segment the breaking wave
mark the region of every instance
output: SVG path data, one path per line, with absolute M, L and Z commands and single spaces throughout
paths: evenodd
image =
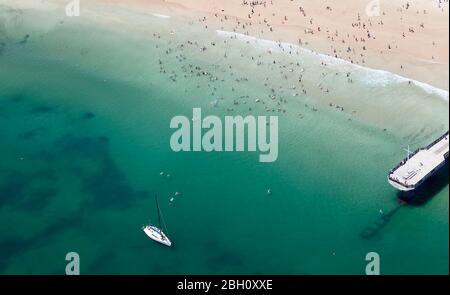
M 152 15 L 158 18 L 160 18 L 167 19 L 172 17 L 170 16 L 156 13 L 152 13 Z
M 355 70 L 359 70 L 365 78 L 365 82 L 372 85 L 385 87 L 392 84 L 411 83 L 429 94 L 433 94 L 438 96 L 447 102 L 449 102 L 449 92 L 426 83 L 404 77 L 394 73 L 384 70 L 374 69 L 355 64 L 340 58 L 333 57 L 325 54 L 318 53 L 312 50 L 290 43 L 262 39 L 240 33 L 218 30 L 217 29 L 217 34 L 221 37 L 234 39 L 245 42 L 252 45 L 256 48 L 260 48 L 266 50 L 283 53 L 284 52 L 295 50 L 303 54 L 318 58 L 322 61 L 333 66 L 346 66 Z

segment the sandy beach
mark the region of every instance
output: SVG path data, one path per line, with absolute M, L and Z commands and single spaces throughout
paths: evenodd
M 158 13 L 196 19 L 205 29 L 231 31 L 270 40 L 289 42 L 325 54 L 352 62 L 370 68 L 386 70 L 408 78 L 424 82 L 448 91 L 449 67 L 448 50 L 449 46 L 448 1 L 383 1 L 351 0 L 339 1 L 339 5 L 330 0 L 308 1 L 254 1 L 232 0 L 227 1 L 211 0 L 131 0 L 125 4 L 116 0 L 101 0 L 105 3 L 126 6 L 127 8 L 140 9 L 149 13 Z
M 98 5 L 121 7 L 127 10 L 162 16 L 173 16 L 190 20 L 208 30 L 217 30 L 230 31 L 272 41 L 292 43 L 314 51 L 351 62 L 368 68 L 385 70 L 407 78 L 423 82 L 448 91 L 449 69 L 449 11 L 448 0 L 417 0 L 409 1 L 397 0 L 393 1 L 379 0 L 350 0 L 340 1 L 339 5 L 329 0 L 307 1 L 293 0 L 287 1 L 207 0 L 130 0 L 125 3 L 118 0 L 100 0 L 94 3 L 81 3 L 81 10 Z M 13 1 L 9 3 L 18 8 L 47 9 L 55 8 L 55 2 Z M 64 8 L 65 3 L 59 3 L 60 8 Z

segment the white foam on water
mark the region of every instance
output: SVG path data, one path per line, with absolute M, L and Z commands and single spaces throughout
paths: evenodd
M 411 83 L 420 88 L 427 93 L 436 95 L 443 99 L 444 101 L 449 102 L 449 92 L 426 83 L 404 77 L 394 73 L 384 70 L 374 69 L 355 64 L 340 58 L 338 58 L 324 54 L 318 53 L 309 49 L 290 43 L 262 39 L 240 33 L 218 30 L 217 29 L 217 34 L 221 37 L 234 39 L 251 44 L 256 48 L 261 48 L 273 52 L 278 52 L 282 53 L 287 51 L 291 51 L 295 50 L 301 53 L 307 54 L 311 56 L 315 56 L 328 65 L 337 66 L 345 66 L 350 68 L 353 70 L 359 70 L 364 77 L 365 83 L 372 85 L 385 87 L 394 84 L 407 83 Z
M 171 18 L 171 16 L 160 14 L 156 13 L 152 13 L 153 16 L 160 18 L 167 19 Z

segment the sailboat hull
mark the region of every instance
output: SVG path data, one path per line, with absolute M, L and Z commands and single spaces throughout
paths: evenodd
M 143 230 L 147 235 L 149 237 L 155 241 L 167 246 L 170 247 L 172 244 L 168 237 L 158 228 L 155 226 L 150 225 L 143 227 Z

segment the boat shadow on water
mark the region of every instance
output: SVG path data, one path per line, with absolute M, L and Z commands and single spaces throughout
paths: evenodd
M 364 239 L 370 239 L 374 237 L 390 222 L 392 218 L 405 203 L 403 202 L 399 202 L 399 204 L 391 210 L 386 213 L 381 213 L 379 218 L 369 225 L 362 230 L 360 234 L 360 237 Z
M 389 211 L 380 213 L 380 217 L 361 231 L 360 237 L 364 239 L 370 239 L 374 237 L 391 221 L 393 216 L 398 212 L 400 208 L 406 205 L 418 207 L 426 205 L 431 199 L 442 191 L 449 183 L 449 162 L 447 161 L 443 167 L 432 177 L 425 182 L 422 186 L 417 189 L 412 193 L 408 193 L 398 192 L 397 195 L 399 201 L 398 205 Z

